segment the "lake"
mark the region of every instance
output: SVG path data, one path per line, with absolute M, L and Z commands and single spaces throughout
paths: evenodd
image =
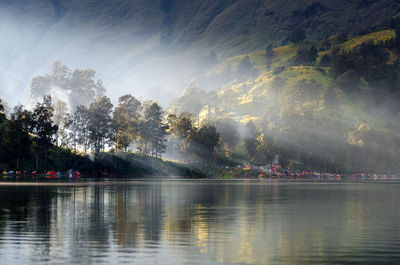
M 0 264 L 119 264 L 124 263 L 147 264 L 357 264 L 390 264 L 400 261 L 400 184 L 394 183 L 273 183 L 265 181 L 209 181 L 187 180 L 88 182 L 30 186 L 0 186 Z

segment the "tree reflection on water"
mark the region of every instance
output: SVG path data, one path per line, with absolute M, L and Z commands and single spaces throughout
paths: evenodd
M 24 261 L 28 263 L 64 262 L 75 263 L 108 263 L 128 261 L 161 260 L 166 263 L 184 263 L 192 261 L 196 263 L 322 263 L 333 260 L 340 263 L 353 262 L 369 263 L 396 260 L 399 256 L 399 229 L 396 223 L 399 217 L 397 185 L 312 184 L 308 185 L 259 185 L 253 182 L 238 182 L 234 183 L 162 181 L 157 183 L 156 182 L 110 183 L 106 185 L 17 187 L 0 187 L 0 255 L 8 262 Z M 385 251 L 385 256 L 374 254 Z

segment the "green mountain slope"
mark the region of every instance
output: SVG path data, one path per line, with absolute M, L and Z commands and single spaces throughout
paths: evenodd
M 325 93 L 327 88 L 331 86 L 335 86 L 338 93 L 344 97 L 344 93 L 337 81 L 330 71 L 330 67 L 320 66 L 318 64 L 323 56 L 330 53 L 335 49 L 347 51 L 355 48 L 366 42 L 371 41 L 375 42 L 393 40 L 396 36 L 394 30 L 381 30 L 383 31 L 374 32 L 359 36 L 355 36 L 341 43 L 336 44 L 325 50 L 319 51 L 316 60 L 316 65 L 295 65 L 294 60 L 298 50 L 304 47 L 308 47 L 313 44 L 318 45 L 318 42 L 304 43 L 296 45 L 291 44 L 284 46 L 280 46 L 273 49 L 275 55 L 272 61 L 271 71 L 266 72 L 266 55 L 265 50 L 260 50 L 245 54 L 228 58 L 215 65 L 207 71 L 206 76 L 212 78 L 219 75 L 223 75 L 225 67 L 230 67 L 233 73 L 234 79 L 239 63 L 247 56 L 258 73 L 256 77 L 243 82 L 236 80 L 230 80 L 217 92 L 219 104 L 212 113 L 218 113 L 216 117 L 228 114 L 240 122 L 243 117 L 259 120 L 269 106 L 274 105 L 273 84 L 276 79 L 281 79 L 285 81 L 286 85 L 292 85 L 301 80 L 314 80 L 322 87 L 320 93 Z M 195 100 L 214 96 L 212 92 L 208 94 L 198 89 L 190 88 L 182 96 L 175 99 L 170 103 L 171 111 L 179 112 L 184 111 L 192 112 L 195 111 L 185 106 L 194 106 L 193 102 L 189 102 L 189 98 L 195 98 Z M 211 99 L 206 99 L 202 104 L 204 108 L 199 111 L 201 120 L 206 119 L 209 114 L 209 104 L 206 103 Z M 389 49 L 390 56 L 389 61 L 393 62 L 397 60 L 398 56 L 397 52 Z M 226 97 L 230 97 L 229 110 L 223 103 Z M 362 94 L 359 94 L 359 99 L 362 100 Z M 237 83 L 233 85 L 229 85 L 230 82 Z M 356 95 L 352 100 L 358 100 Z M 247 122 L 246 118 L 243 123 Z
M 0 32 L 5 38 L 0 46 L 4 63 L 0 68 L 5 77 L 0 77 L 0 84 L 4 87 L 28 87 L 30 77 L 46 71 L 54 61 L 59 59 L 73 67 L 91 67 L 97 70 L 102 78 L 107 81 L 107 87 L 121 93 L 127 93 L 134 88 L 141 97 L 155 97 L 165 103 L 183 87 L 177 80 L 191 80 L 197 71 L 198 62 L 210 51 L 215 51 L 219 59 L 263 49 L 270 43 L 279 46 L 287 41 L 288 35 L 296 27 L 303 27 L 308 40 L 316 40 L 343 32 L 354 34 L 380 27 L 389 23 L 391 18 L 399 14 L 400 5 L 399 1 L 385 0 L 376 1 L 366 0 L 311 1 L 307 0 L 206 0 L 200 1 L 178 0 L 122 0 L 118 1 L 68 0 L 22 0 L 18 1 L 0 0 Z M 13 99 L 11 88 L 6 91 L 8 98 Z M 146 91 L 137 88 L 146 85 Z M 170 87 L 168 92 L 160 88 Z M 30 93 L 21 93 L 20 98 Z M 208 84 L 208 88 L 214 88 L 213 84 Z
M 398 104 L 399 94 L 398 87 L 399 59 L 398 39 L 394 30 L 383 30 L 338 41 L 336 36 L 328 38 L 330 45 L 323 45 L 324 41 L 305 42 L 295 45 L 280 46 L 273 49 L 275 55 L 272 61 L 271 70 L 267 71 L 266 61 L 266 52 L 263 50 L 228 58 L 208 70 L 207 74 L 211 79 L 226 73 L 226 66 L 231 68 L 230 80 L 218 91 L 206 93 L 192 87 L 182 96 L 173 100 L 170 106 L 170 112 L 190 112 L 198 123 L 214 123 L 218 126 L 218 121 L 233 120 L 240 123 L 244 126 L 251 121 L 256 124 L 260 137 L 266 137 L 268 144 L 268 150 L 274 150 L 282 157 L 288 157 L 284 165 L 289 168 L 300 162 L 300 169 L 309 166 L 323 170 L 343 171 L 376 170 L 387 171 L 398 169 L 394 163 L 397 143 L 399 142 L 398 123 L 399 111 Z M 246 60 L 257 76 L 244 81 L 239 78 Z M 302 54 L 311 50 L 313 46 L 319 47 L 310 64 Z M 331 62 L 323 64 L 324 56 L 329 56 Z M 259 163 L 267 163 L 262 158 Z
M 101 43 L 106 41 L 105 37 L 111 37 L 122 40 L 131 41 L 136 37 L 151 39 L 159 34 L 162 45 L 175 45 L 179 47 L 200 46 L 235 51 L 239 50 L 248 51 L 263 47 L 268 43 L 273 42 L 277 44 L 285 40 L 289 32 L 295 27 L 303 27 L 309 39 L 316 39 L 342 32 L 346 32 L 352 34 L 378 27 L 383 23 L 399 13 L 400 5 L 397 1 L 382 0 L 378 1 L 359 0 L 347 1 L 343 0 L 335 1 L 320 0 L 316 1 L 302 0 L 298 1 L 254 0 L 211 0 L 199 1 L 177 0 L 160 0 L 84 1 L 65 0 L 13 1 L 1 0 L 0 5 L 0 11 L 4 16 L 17 18 L 22 25 L 41 29 L 46 37 L 50 37 L 63 30 L 67 30 L 73 35 L 66 35 L 64 40 L 71 43 L 84 39 L 97 38 Z M 69 26 L 80 26 L 73 29 Z

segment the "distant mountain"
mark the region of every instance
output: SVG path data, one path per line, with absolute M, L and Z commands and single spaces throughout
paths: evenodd
M 321 38 L 343 32 L 350 34 L 359 33 L 379 26 L 400 12 L 400 2 L 391 0 L 340 0 L 334 1 L 322 0 L 318 1 L 302 0 L 206 0 L 200 1 L 178 0 L 121 0 L 117 1 L 69 0 L 1 0 L 0 7 L 2 16 L 10 17 L 18 21 L 23 26 L 36 29 L 44 35 L 38 35 L 37 39 L 65 36 L 59 42 L 75 43 L 80 40 L 97 40 L 100 44 L 115 40 L 117 46 L 137 48 L 141 44 L 135 43 L 135 38 L 142 40 L 156 39 L 154 45 L 171 46 L 175 48 L 197 47 L 222 49 L 234 52 L 238 50 L 249 51 L 262 47 L 271 42 L 278 44 L 286 39 L 289 32 L 296 27 L 302 27 L 309 38 Z
M 103 78 L 113 97 L 123 93 L 130 93 L 146 98 L 154 98 L 165 103 L 175 95 L 192 79 L 198 79 L 198 70 L 200 59 L 214 51 L 218 60 L 235 55 L 262 49 L 269 43 L 273 43 L 277 46 L 287 42 L 288 35 L 295 27 L 300 27 L 305 31 L 307 40 L 320 39 L 340 33 L 357 34 L 388 24 L 391 18 L 399 14 L 400 2 L 391 0 L 338 0 L 334 1 L 286 0 L 138 0 L 99 1 L 91 0 L 0 0 L 0 31 L 2 38 L 0 53 L 2 57 L 0 83 L 4 89 L 0 95 L 13 100 L 17 90 L 17 100 L 27 98 L 29 81 L 33 76 L 48 71 L 52 62 L 59 59 L 72 68 L 81 67 L 91 67 L 98 70 L 99 77 Z

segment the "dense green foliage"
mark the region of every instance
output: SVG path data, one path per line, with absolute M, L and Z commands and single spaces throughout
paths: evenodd
M 193 121 L 190 114 L 184 112 L 179 115 L 171 114 L 167 118 L 169 131 L 169 143 L 172 148 L 172 152 L 175 157 L 182 159 L 186 162 L 191 159 L 191 161 L 201 160 L 202 167 L 216 164 L 215 163 L 215 147 L 218 147 L 220 136 L 215 127 L 208 124 L 204 124 L 199 128 L 193 125 Z
M 46 123 L 42 123 L 34 125 L 36 130 L 45 132 L 48 127 L 51 139 L 47 140 L 46 145 L 38 146 L 39 141 L 45 141 L 46 139 L 40 138 L 32 133 L 30 126 L 36 122 L 30 118 L 34 113 L 24 109 L 21 105 L 16 106 L 11 114 L 11 118 L 7 119 L 3 112 L 4 108 L 0 100 L 0 170 L 24 170 L 28 171 L 39 170 L 39 171 L 48 170 L 65 171 L 71 168 L 81 171 L 85 176 L 108 177 L 168 176 L 200 177 L 205 175 L 202 171 L 181 163 L 163 160 L 159 158 L 127 152 L 96 152 L 96 160 L 92 160 L 88 154 L 74 152 L 74 148 L 64 148 L 68 145 L 62 142 L 63 147 L 58 147 L 52 144 L 55 140 L 54 135 L 55 124 L 50 126 Z M 36 113 L 52 100 L 50 97 L 46 97 L 43 103 L 38 103 L 39 108 L 35 108 Z M 51 112 L 52 107 L 48 106 L 42 114 Z M 95 148 L 99 146 L 96 142 Z M 45 121 L 48 119 L 41 119 Z
M 265 50 L 233 57 L 217 63 L 215 54 L 210 54 L 215 65 L 210 64 L 208 71 L 215 76 L 227 74 L 219 69 L 229 66 L 229 74 L 220 79 L 227 78 L 224 87 L 216 91 L 205 92 L 192 83 L 181 96 L 172 101 L 166 113 L 158 103 L 148 101 L 143 103 L 130 94 L 121 96 L 115 109 L 108 97 L 103 96 L 105 90 L 100 81 L 94 82 L 94 70 L 72 71 L 57 61 L 50 74 L 32 80 L 32 91 L 48 92 L 51 85 L 80 88 L 72 90 L 71 99 L 81 92 L 88 100 L 72 104 L 60 101 L 53 102 L 51 97 L 45 96 L 31 112 L 20 106 L 15 107 L 7 119 L 3 113 L 0 128 L 2 164 L 18 168 L 72 167 L 79 153 L 93 155 L 92 170 L 125 175 L 133 171 L 144 175 L 169 171 L 165 161 L 160 159 L 163 155 L 204 168 L 222 164 L 231 165 L 246 163 L 269 165 L 275 162 L 288 169 L 307 169 L 334 172 L 353 172 L 360 171 L 394 173 L 400 170 L 397 158 L 400 141 L 399 124 L 400 110 L 397 103 L 400 98 L 399 82 L 400 66 L 399 59 L 400 51 L 399 30 L 397 24 L 393 28 L 357 36 L 341 34 L 317 41 L 306 42 L 308 36 L 303 36 L 295 29 L 291 40 L 294 44 L 274 48 L 269 44 Z M 54 157 L 62 153 L 70 155 L 61 164 Z
M 240 134 L 239 140 L 233 146 L 225 143 L 225 137 L 221 137 L 221 141 L 217 150 L 217 162 L 227 165 L 249 162 L 260 165 L 268 165 L 274 161 L 287 169 L 305 169 L 345 173 L 360 172 L 398 173 L 400 169 L 398 162 L 398 148 L 400 144 L 399 120 L 400 112 L 398 107 L 400 78 L 399 58 L 400 54 L 400 35 L 394 33 L 400 31 L 395 27 L 359 36 L 341 34 L 320 40 L 273 48 L 269 46 L 266 50 L 229 58 L 218 63 L 212 70 L 215 76 L 224 73 L 219 70 L 226 65 L 241 65 L 249 60 L 261 73 L 257 78 L 250 78 L 243 82 L 239 79 L 219 90 L 212 104 L 207 99 L 211 93 L 205 93 L 198 88 L 193 97 L 183 96 L 172 101 L 170 109 L 175 112 L 189 111 L 194 119 L 203 122 L 216 124 L 217 131 L 224 131 L 226 127 L 218 121 L 229 121 L 242 125 L 236 127 Z M 189 107 L 193 101 L 201 102 L 203 106 L 199 112 L 192 112 Z
M 204 125 L 199 128 L 193 127 L 193 134 L 184 133 L 180 120 L 173 124 L 171 115 L 168 124 L 164 120 L 164 112 L 159 104 L 151 101 L 141 102 L 129 94 L 119 97 L 118 106 L 114 109 L 109 97 L 93 94 L 93 101 L 86 104 L 69 104 L 73 112 L 68 113 L 67 104 L 59 100 L 53 104 L 51 96 L 44 96 L 42 101 L 37 103 L 33 110 L 27 110 L 21 104 L 15 107 L 8 117 L 4 114 L 5 108 L 0 101 L 0 139 L 1 143 L 0 156 L 0 169 L 15 170 L 51 170 L 65 171 L 70 168 L 76 168 L 90 176 L 123 176 L 168 175 L 201 176 L 205 174 L 186 165 L 162 160 L 161 156 L 166 150 L 166 137 L 168 133 L 186 137 L 188 142 L 181 141 L 182 150 L 187 150 L 183 146 L 189 147 L 189 141 L 194 143 L 190 154 L 195 154 L 203 159 L 203 166 L 215 163 L 208 157 L 213 157 L 214 147 L 218 144 L 219 136 L 214 126 Z M 51 75 L 45 75 L 46 78 L 58 77 L 56 80 L 68 83 L 69 77 L 64 72 L 71 72 L 59 62 L 55 62 Z M 92 92 L 92 85 L 84 86 L 94 77 L 90 74 L 88 78 L 75 80 L 75 85 Z M 32 86 L 35 90 L 48 91 L 48 82 L 40 83 L 38 77 L 33 79 Z M 193 126 L 190 118 L 184 126 Z M 90 69 L 86 69 L 86 73 L 95 73 Z M 139 154 L 132 153 L 135 149 Z

